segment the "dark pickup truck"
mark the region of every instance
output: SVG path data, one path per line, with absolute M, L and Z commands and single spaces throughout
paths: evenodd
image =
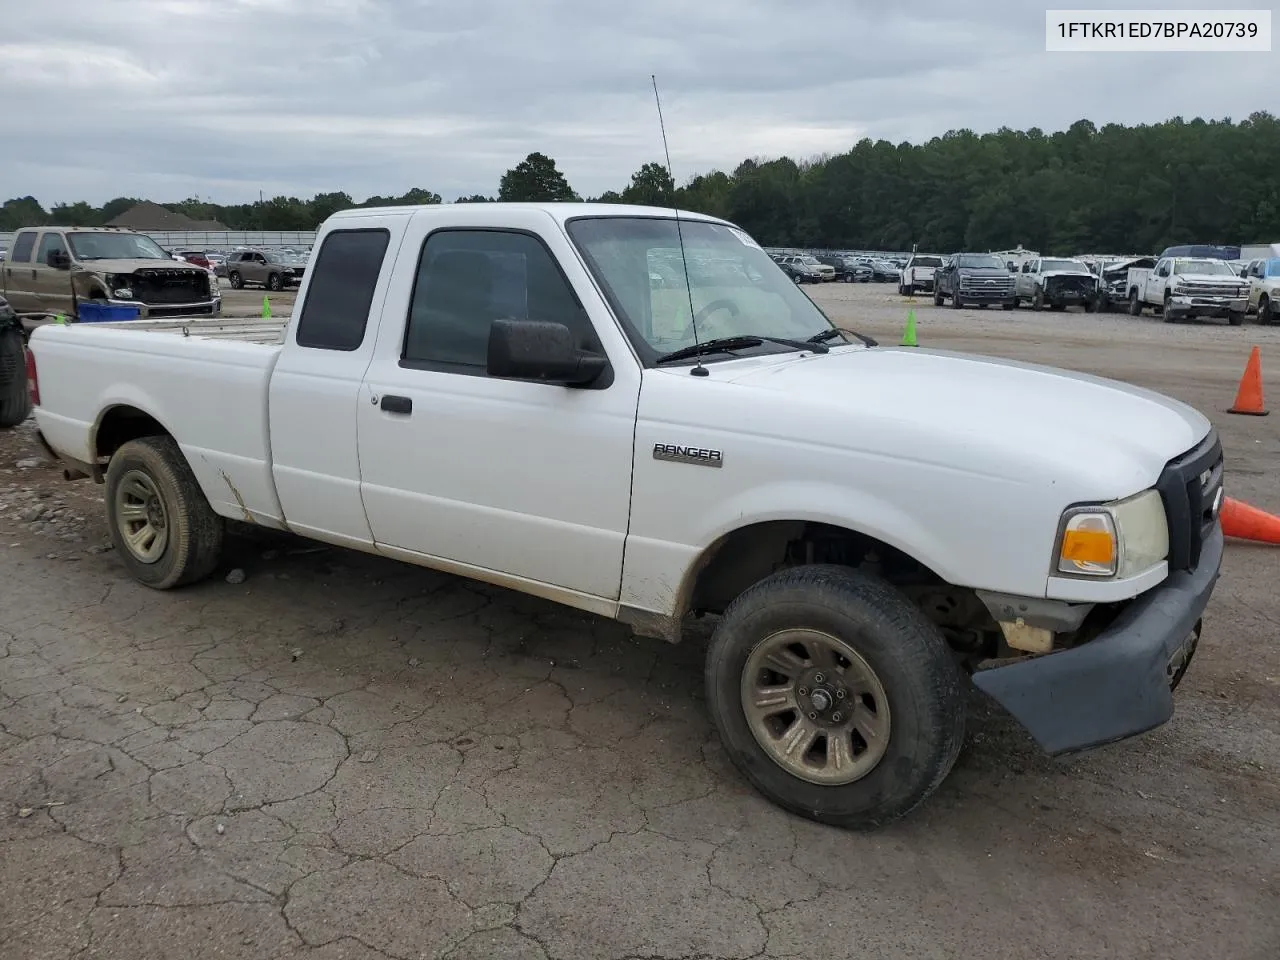
M 986 306 L 990 304 L 999 304 L 1006 310 L 1013 310 L 1016 302 L 1014 278 L 1002 258 L 991 254 L 959 253 L 946 258 L 934 272 L 934 306 L 942 306 L 944 300 L 950 299 L 952 307 L 957 309 L 966 305 Z

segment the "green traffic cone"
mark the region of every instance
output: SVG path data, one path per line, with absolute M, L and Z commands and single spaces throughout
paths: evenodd
M 55 324 L 66 325 L 68 321 L 66 317 L 63 313 L 60 312 L 55 315 Z
M 913 308 L 908 313 L 907 323 L 906 324 L 900 346 L 914 347 L 918 346 L 916 327 L 916 318 Z
M 268 295 L 264 295 L 262 310 L 262 318 L 267 319 L 271 318 L 271 309 Z

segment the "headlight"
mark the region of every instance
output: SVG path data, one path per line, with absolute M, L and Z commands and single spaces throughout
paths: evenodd
M 1063 515 L 1058 536 L 1057 572 L 1071 576 L 1128 578 L 1149 569 L 1167 557 L 1169 548 L 1167 520 L 1161 498 L 1155 490 L 1149 490 L 1126 499 L 1107 504 L 1071 508 Z

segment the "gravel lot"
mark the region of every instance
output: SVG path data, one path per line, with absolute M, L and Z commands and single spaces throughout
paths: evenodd
M 22 960 L 489 958 L 1091 958 L 1276 960 L 1280 940 L 1280 553 L 1232 543 L 1196 661 L 1180 689 L 1174 721 L 1148 736 L 1067 761 L 1047 761 L 1007 718 L 975 696 L 965 752 L 941 792 L 913 819 L 873 835 L 841 832 L 789 817 L 756 797 L 726 763 L 701 704 L 701 644 L 675 648 L 631 638 L 613 623 L 456 578 L 276 536 L 240 536 L 219 576 L 195 588 L 160 595 L 132 583 L 106 548 L 99 487 L 67 483 L 39 457 L 28 426 L 0 435 L 0 957 Z M 1280 330 L 1205 324 L 1170 327 L 1153 318 L 941 309 L 915 302 L 921 345 L 1040 361 L 1133 381 L 1193 402 L 1222 429 L 1230 494 L 1280 513 L 1276 419 L 1225 416 L 1251 344 L 1280 358 Z M 909 305 L 886 285 L 832 285 L 810 291 L 836 321 L 895 343 Z M 251 312 L 260 290 L 229 295 Z

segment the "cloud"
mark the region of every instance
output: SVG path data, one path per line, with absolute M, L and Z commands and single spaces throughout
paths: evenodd
M 731 169 L 745 157 L 840 153 L 862 137 L 920 141 L 957 127 L 1062 129 L 1075 121 L 1142 123 L 1174 116 L 1239 117 L 1273 106 L 1273 55 L 1049 54 L 1044 51 L 1044 9 L 1016 0 L 992 0 L 975 6 L 924 0 L 893 6 L 871 0 L 657 0 L 613 5 L 584 0 L 124 0 L 73 0 L 21 4 L 10 1 L 0 36 L 0 96 L 7 97 L 0 181 L 7 194 L 33 194 L 45 203 L 129 195 L 168 199 L 197 195 L 230 204 L 268 195 L 344 190 L 359 198 L 422 186 L 446 196 L 495 193 L 500 175 L 534 149 L 551 155 L 583 195 L 621 187 L 639 165 L 662 156 L 649 76 L 658 74 L 677 180 L 714 168 Z

